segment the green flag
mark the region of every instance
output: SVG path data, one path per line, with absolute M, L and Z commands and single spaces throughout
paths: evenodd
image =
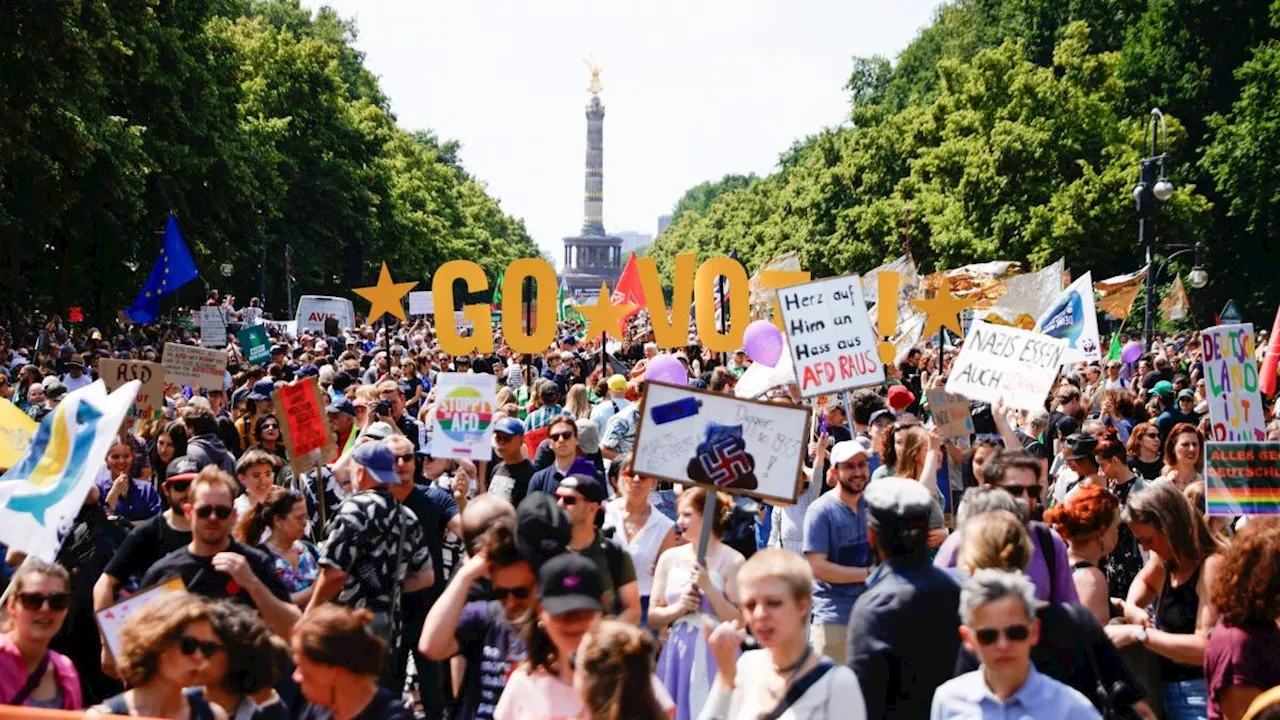
M 1109 362 L 1114 360 L 1117 361 L 1121 359 L 1121 354 L 1122 350 L 1118 331 L 1117 333 L 1113 333 L 1107 354 L 1105 359 Z
M 561 322 L 565 321 L 566 310 L 565 309 L 565 302 L 564 285 L 562 282 L 558 288 L 557 307 L 557 321 Z
M 501 309 L 502 301 L 502 287 L 505 271 L 501 271 L 496 282 L 496 286 L 492 296 L 492 304 Z

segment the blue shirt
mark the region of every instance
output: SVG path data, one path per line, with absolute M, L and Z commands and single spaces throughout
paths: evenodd
M 114 507 L 106 507 L 106 499 L 114 482 L 109 476 L 98 480 L 97 484 L 101 494 L 101 502 L 108 512 L 134 522 L 140 522 L 158 514 L 163 510 L 160 495 L 150 483 L 136 479 L 131 479 L 131 487 L 121 495 Z
M 1022 720 L 1027 717 L 1036 720 L 1079 720 L 1100 719 L 1101 715 L 1079 691 L 1040 673 L 1033 666 L 1024 684 L 1007 702 L 1001 702 L 987 686 L 982 669 L 963 674 L 941 685 L 934 694 L 930 716 L 931 720 L 980 718 L 984 720 Z
M 866 568 L 872 566 L 872 552 L 866 529 L 867 511 L 865 501 L 860 494 L 856 513 L 841 500 L 840 492 L 836 490 L 822 495 L 809 506 L 804 519 L 803 545 L 805 553 L 819 553 L 825 555 L 828 560 L 841 566 Z M 866 588 L 865 583 L 834 584 L 815 579 L 813 598 L 813 623 L 846 625 L 854 603 Z

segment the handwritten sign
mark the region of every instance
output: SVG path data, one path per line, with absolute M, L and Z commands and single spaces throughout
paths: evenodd
M 926 394 L 930 412 L 939 431 L 946 438 L 967 440 L 975 431 L 970 408 L 970 400 L 964 396 L 949 393 L 942 389 L 927 389 Z
M 204 348 L 173 343 L 166 343 L 163 352 L 162 362 L 168 382 L 205 389 L 216 390 L 225 390 L 226 352 L 220 349 Z
M 860 277 L 854 275 L 821 280 L 778 290 L 778 300 L 800 391 L 805 398 L 881 383 L 885 379 L 884 368 L 877 354 L 877 336 L 871 325 L 862 293 Z
M 492 454 L 492 415 L 495 409 L 496 379 L 493 375 L 465 373 L 439 373 L 435 390 L 437 400 L 431 423 L 430 442 L 429 446 L 432 457 L 488 459 Z
M 1066 344 L 1065 340 L 1008 326 L 995 325 L 975 320 L 954 363 L 945 389 L 949 393 L 962 395 L 972 400 L 994 403 L 1002 397 L 1007 404 L 1018 409 L 1035 410 L 1041 408 L 1056 376 Z
M 137 380 L 142 383 L 138 391 L 131 411 L 132 415 L 141 418 L 156 417 L 165 410 L 164 392 L 166 375 L 164 366 L 159 363 L 130 360 L 103 359 L 99 360 L 98 367 L 99 375 L 109 391 L 114 391 L 131 380 Z
M 1210 441 L 1205 446 L 1205 473 L 1207 514 L 1223 516 L 1248 515 L 1280 515 L 1280 442 L 1235 442 L 1223 443 Z
M 336 453 L 336 442 L 330 429 L 326 409 L 319 387 L 314 377 L 309 377 L 278 388 L 273 395 L 276 414 L 281 423 L 282 434 L 290 461 L 295 473 L 299 475 L 314 468 L 326 458 L 331 457 Z
M 7 470 L 19 462 L 25 453 L 38 426 L 28 415 L 6 399 L 0 398 L 0 467 Z
M 1210 420 L 1209 441 L 1224 442 L 1260 441 L 1265 439 L 1263 409 L 1259 388 L 1260 377 L 1255 359 L 1255 336 L 1252 324 L 1238 324 L 1217 326 L 1202 331 L 1203 366 Z
M 804 478 L 802 474 L 811 417 L 809 408 L 737 398 L 731 396 L 652 382 L 646 384 L 634 446 L 635 472 L 678 483 L 703 485 L 721 491 L 760 498 L 776 504 L 794 504 Z
M 242 329 L 236 334 L 247 361 L 251 364 L 264 365 L 270 361 L 270 344 L 266 327 L 262 325 L 252 325 Z
M 202 346 L 216 348 L 225 347 L 227 343 L 227 329 L 223 312 L 221 307 L 213 306 L 204 306 L 199 309 L 199 323 Z
M 414 291 L 409 293 L 409 313 L 412 315 L 434 315 L 434 308 L 433 293 L 430 291 Z
M 120 632 L 127 618 L 154 601 L 172 593 L 185 591 L 185 586 L 181 577 L 175 577 L 137 593 L 95 613 L 95 619 L 113 657 L 119 659 L 122 646 L 120 639 Z

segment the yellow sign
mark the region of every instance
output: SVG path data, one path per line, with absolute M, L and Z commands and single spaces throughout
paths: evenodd
M 911 299 L 911 304 L 927 316 L 921 337 L 929 338 L 943 327 L 950 329 L 956 336 L 964 337 L 964 332 L 958 316 L 962 311 L 973 306 L 976 302 L 976 298 L 965 298 L 953 296 L 950 291 L 950 280 L 943 276 L 935 297 L 928 299 Z
M 39 425 L 8 400 L 0 399 L 0 469 L 9 469 L 19 462 L 29 446 L 32 437 Z
M 393 283 L 387 264 L 384 260 L 377 285 L 369 287 L 355 288 L 353 292 L 370 301 L 371 307 L 367 322 L 371 324 L 385 314 L 393 315 L 402 321 L 406 320 L 401 300 L 419 283 L 415 282 Z
M 616 306 L 612 302 L 611 295 L 605 283 L 602 281 L 599 295 L 593 305 L 577 305 L 573 306 L 575 310 L 587 318 L 586 337 L 591 338 L 601 334 L 612 334 L 621 339 L 621 324 L 623 319 L 635 306 L 624 303 Z

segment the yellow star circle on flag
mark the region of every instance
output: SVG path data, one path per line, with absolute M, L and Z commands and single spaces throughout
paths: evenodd
M 606 283 L 602 282 L 599 295 L 593 305 L 574 305 L 572 308 L 587 318 L 587 325 L 585 337 L 590 338 L 598 334 L 605 334 L 612 335 L 618 339 L 623 339 L 620 328 L 623 318 L 636 307 L 630 304 L 613 305 Z
M 976 303 L 976 299 L 962 298 L 951 295 L 949 278 L 942 277 L 937 294 L 931 299 L 910 299 L 911 304 L 926 315 L 926 321 L 922 334 L 922 338 L 931 338 L 942 326 L 950 329 L 955 335 L 963 337 L 964 333 L 958 315 L 965 309 L 971 307 Z
M 353 289 L 354 293 L 370 301 L 371 307 L 367 322 L 371 324 L 385 314 L 393 315 L 402 321 L 406 319 L 401 299 L 418 285 L 418 281 L 398 283 L 393 282 L 385 260 L 382 265 L 377 285 L 373 286 Z

